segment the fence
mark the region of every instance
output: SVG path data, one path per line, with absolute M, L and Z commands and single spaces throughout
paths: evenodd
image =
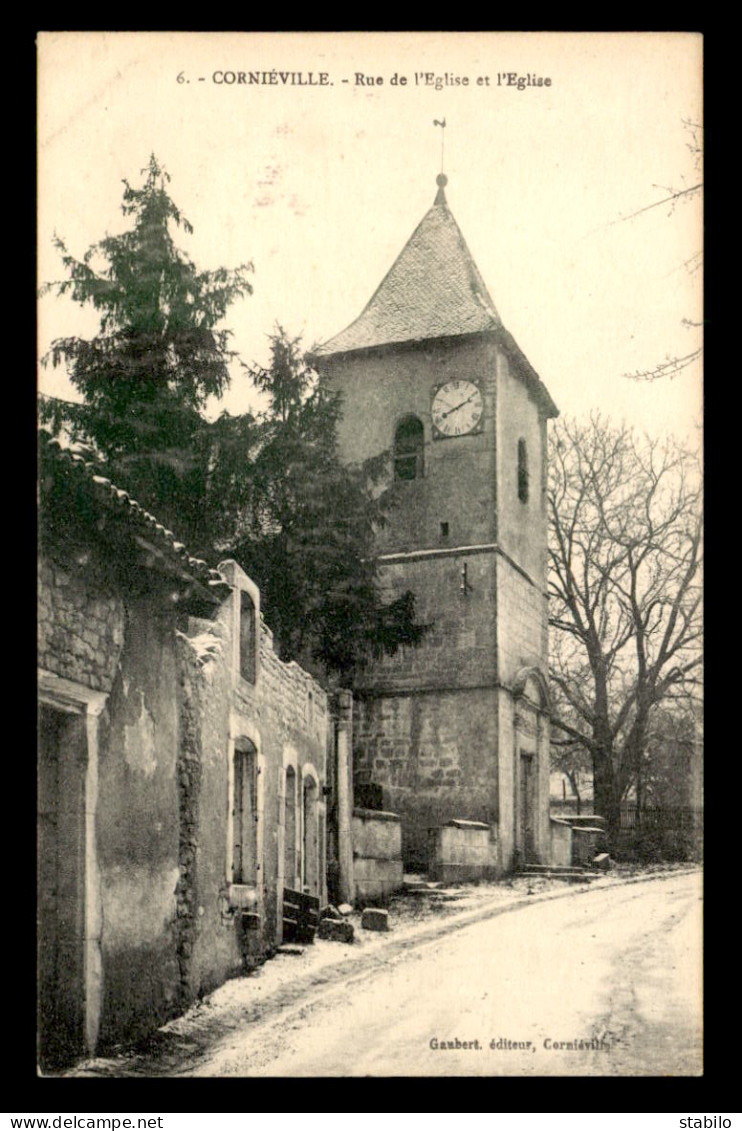
M 622 801 L 620 809 L 620 828 L 618 841 L 615 847 L 619 855 L 627 859 L 641 859 L 700 860 L 703 838 L 703 812 L 698 808 L 687 806 L 650 806 L 639 809 L 634 801 Z M 578 809 L 574 799 L 566 801 L 551 799 L 550 809 L 552 818 L 569 819 L 576 815 Z M 580 806 L 582 818 L 587 817 L 593 812 L 593 803 L 591 799 Z
M 700 814 L 698 810 L 691 807 L 642 807 L 640 812 L 635 802 L 629 802 L 623 801 L 621 805 L 620 814 L 620 829 L 625 830 L 632 830 L 640 828 L 681 831 L 693 829 Z
M 620 812 L 620 830 L 618 846 L 623 854 L 647 859 L 654 858 L 677 859 L 700 859 L 703 832 L 703 816 L 699 809 L 691 807 L 642 807 L 640 811 L 635 802 L 622 802 Z

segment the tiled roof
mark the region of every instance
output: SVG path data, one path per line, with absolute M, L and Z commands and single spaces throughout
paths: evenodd
M 426 214 L 362 313 L 351 325 L 315 350 L 314 355 L 318 357 L 394 343 L 460 335 L 499 329 L 502 323 L 456 222 L 448 206 L 441 185 L 433 206 Z
M 319 360 L 335 355 L 384 346 L 476 333 L 491 332 L 542 407 L 546 417 L 557 417 L 559 412 L 545 386 L 501 320 L 446 200 L 443 187 L 447 179 L 441 175 L 434 204 L 423 219 L 359 317 L 344 330 L 313 351 L 310 357 Z
M 229 588 L 223 576 L 215 569 L 209 567 L 208 563 L 189 554 L 184 544 L 126 491 L 118 487 L 108 478 L 97 473 L 95 465 L 79 454 L 63 446 L 45 430 L 40 429 L 40 454 L 42 473 L 49 469 L 78 476 L 84 481 L 96 503 L 101 509 L 115 512 L 123 518 L 133 539 L 144 541 L 182 577 L 190 579 L 213 592 L 215 600 L 219 598 L 223 589 Z

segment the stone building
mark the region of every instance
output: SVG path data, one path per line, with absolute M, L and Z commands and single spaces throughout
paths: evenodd
M 357 320 L 314 352 L 313 361 L 327 387 L 343 394 L 338 443 L 345 462 L 360 463 L 387 453 L 386 497 L 390 516 L 377 541 L 382 582 L 391 599 L 410 589 L 415 595 L 419 620 L 431 626 L 422 644 L 377 662 L 354 686 L 354 773 L 362 796 L 380 795 L 380 807 L 402 816 L 404 860 L 409 869 L 428 866 L 429 829 L 457 819 L 490 826 L 488 862 L 493 870 L 507 870 L 518 862 L 549 858 L 549 708 L 547 690 L 546 504 L 546 423 L 558 412 L 545 386 L 502 323 L 448 205 L 441 174 L 436 199 Z
M 41 1071 L 52 1071 L 77 1058 L 141 1036 L 282 942 L 284 888 L 301 891 L 326 903 L 325 781 L 334 732 L 327 695 L 300 666 L 280 662 L 260 616 L 260 593 L 234 562 L 223 562 L 217 570 L 196 559 L 157 520 L 85 462 L 42 434 L 38 642 L 39 668 L 39 1030 Z

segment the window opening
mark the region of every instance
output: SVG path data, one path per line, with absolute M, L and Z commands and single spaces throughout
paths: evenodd
M 303 851 L 302 855 L 303 873 L 303 888 L 305 892 L 314 895 L 318 894 L 319 881 L 318 868 L 318 794 L 317 783 L 311 778 L 307 778 L 304 782 L 303 795 Z
M 524 503 L 528 501 L 529 487 L 529 479 L 528 472 L 526 443 L 524 439 L 518 440 L 518 497 L 520 501 Z
M 240 673 L 243 679 L 250 683 L 256 683 L 256 622 L 255 605 L 249 593 L 242 589 L 240 596 Z
M 413 480 L 423 476 L 424 435 L 422 422 L 415 416 L 407 416 L 398 424 L 395 434 L 395 442 L 394 446 L 395 456 L 394 461 L 395 479 L 405 481 Z
M 284 855 L 284 881 L 286 886 L 292 889 L 296 887 L 299 870 L 297 858 L 297 802 L 296 793 L 297 777 L 293 767 L 288 767 L 286 771 L 285 788 L 285 813 L 284 826 L 285 832 Z
M 257 878 L 257 770 L 256 749 L 249 740 L 243 738 L 236 741 L 234 755 L 233 856 L 232 867 L 234 884 L 254 884 Z

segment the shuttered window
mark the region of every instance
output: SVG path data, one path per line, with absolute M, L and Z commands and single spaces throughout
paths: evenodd
M 237 884 L 254 884 L 257 879 L 257 763 L 255 746 L 247 739 L 243 738 L 235 741 L 234 762 L 233 852 L 232 864 L 233 882 Z

